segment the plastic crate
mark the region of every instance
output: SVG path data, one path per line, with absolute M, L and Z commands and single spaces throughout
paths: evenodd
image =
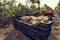
M 13 22 L 15 28 L 19 30 L 25 34 L 29 37 L 34 39 L 37 40 L 47 40 L 49 35 L 50 35 L 51 27 L 52 24 L 39 24 L 35 27 L 31 25 L 27 24 L 29 23 L 25 23 L 23 22 L 18 20 L 19 15 L 17 18 L 17 16 L 13 16 L 13 20 L 14 24 Z

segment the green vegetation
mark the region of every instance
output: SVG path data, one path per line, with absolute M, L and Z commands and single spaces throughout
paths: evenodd
M 47 11 L 53 11 L 53 9 L 47 5 L 46 4 L 42 7 L 40 7 L 40 13 Z
M 36 4 L 34 3 L 38 4 L 38 6 L 37 10 L 39 10 L 38 12 L 40 13 L 40 0 L 27 0 L 27 2 L 31 2 L 32 4 Z
M 19 14 L 20 15 L 21 14 L 30 12 L 31 13 L 35 13 L 40 12 L 41 13 L 45 11 L 49 10 L 53 11 L 53 9 L 47 5 L 45 3 L 44 7 L 40 7 L 40 0 L 27 0 L 26 4 L 27 5 L 24 5 L 20 3 L 17 5 L 16 4 L 16 0 L 10 0 L 12 1 L 5 0 L 1 1 L 3 0 L 0 0 L 0 15 L 1 13 L 4 14 L 1 12 L 5 12 L 9 14 L 10 15 Z M 55 10 L 59 10 L 60 8 L 60 0 L 55 9 Z M 28 3 L 31 2 L 33 4 L 29 7 L 27 4 Z M 38 8 L 36 8 L 35 4 L 34 6 L 35 3 L 38 4 Z
M 60 10 L 60 0 L 59 2 L 55 8 L 55 10 Z

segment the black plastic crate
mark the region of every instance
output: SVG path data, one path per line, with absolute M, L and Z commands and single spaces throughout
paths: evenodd
M 43 24 L 41 23 L 39 24 L 35 27 L 31 25 L 27 24 L 29 23 L 25 23 L 23 22 L 18 20 L 20 16 L 13 16 L 14 27 L 22 32 L 32 38 L 38 40 L 47 40 L 49 35 L 50 35 L 51 27 L 52 24 Z

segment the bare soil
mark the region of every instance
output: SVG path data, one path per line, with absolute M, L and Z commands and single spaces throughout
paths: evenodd
M 0 31 L 0 40 L 32 40 L 30 38 L 25 35 L 21 32 L 15 29 L 11 23 L 6 25 L 4 26 L 5 27 L 1 26 Z

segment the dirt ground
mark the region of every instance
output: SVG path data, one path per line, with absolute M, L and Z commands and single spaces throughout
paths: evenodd
M 0 40 L 32 40 L 30 38 L 25 35 L 21 32 L 15 29 L 12 24 L 9 24 L 3 27 L 2 25 L 3 28 L 0 28 Z

